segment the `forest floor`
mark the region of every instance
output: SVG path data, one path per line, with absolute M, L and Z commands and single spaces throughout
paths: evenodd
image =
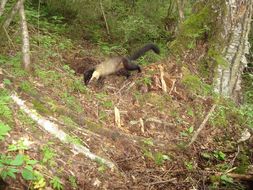
M 247 188 L 236 178 L 232 181 L 228 174 L 245 165 L 249 165 L 251 160 L 245 157 L 249 143 L 245 143 L 242 147 L 237 142 L 245 128 L 236 124 L 233 120 L 227 121 L 224 115 L 225 107 L 218 106 L 204 128 L 191 146 L 187 146 L 196 130 L 201 124 L 211 108 L 215 104 L 221 104 L 209 94 L 203 95 L 198 95 L 197 90 L 206 90 L 201 86 L 194 87 L 195 81 L 184 77 L 196 72 L 195 65 L 200 57 L 204 54 L 205 49 L 203 45 L 199 45 L 194 52 L 186 53 L 184 59 L 179 62 L 173 58 L 165 59 L 143 67 L 142 73 L 133 72 L 129 80 L 119 75 L 108 76 L 101 84 L 92 84 L 87 87 L 83 86 L 83 79 L 81 73 L 86 69 L 98 63 L 102 58 L 96 47 L 88 43 L 77 45 L 67 38 L 43 31 L 39 34 L 31 32 L 31 43 L 33 72 L 29 74 L 22 70 L 20 63 L 20 53 L 9 48 L 2 51 L 8 56 L 1 57 L 1 67 L 12 84 L 7 84 L 1 81 L 2 86 L 15 91 L 25 102 L 27 106 L 34 109 L 43 116 L 56 123 L 65 132 L 71 136 L 71 143 L 77 143 L 89 148 L 91 152 L 114 163 L 116 167 L 112 170 L 102 163 L 93 161 L 81 154 L 72 151 L 71 147 L 63 143 L 40 127 L 13 103 L 9 106 L 12 113 L 12 120 L 8 122 L 13 126 L 9 136 L 0 145 L 0 153 L 9 153 L 15 155 L 15 152 L 9 152 L 8 148 L 11 143 L 16 145 L 21 141 L 27 141 L 29 145 L 27 149 L 18 151 L 40 162 L 33 168 L 45 176 L 47 189 L 51 189 L 48 180 L 53 179 L 56 175 L 65 189 L 171 189 L 175 190 L 192 189 L 208 189 L 216 186 L 220 189 L 240 189 Z M 25 189 L 34 187 L 34 182 L 25 181 L 19 174 L 16 179 L 7 178 L 4 183 L 6 189 Z M 167 85 L 167 93 L 163 90 L 161 80 L 161 68 L 164 73 L 164 80 Z M 115 110 L 119 110 L 120 124 L 115 121 Z M 192 65 L 192 72 L 181 65 Z M 246 162 L 242 164 L 244 157 Z

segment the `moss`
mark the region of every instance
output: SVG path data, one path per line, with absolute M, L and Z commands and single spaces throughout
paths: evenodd
M 102 126 L 94 122 L 87 120 L 85 121 L 85 125 L 87 125 L 88 129 L 89 130 L 93 132 L 97 132 L 98 130 L 102 128 Z
M 207 95 L 211 93 L 212 91 L 212 90 L 211 86 L 208 85 L 203 82 L 202 81 L 198 76 L 193 75 L 188 72 L 186 72 L 182 80 L 182 84 L 190 91 L 190 93 L 202 95 Z
M 45 114 L 50 115 L 54 113 L 48 109 L 44 104 L 39 101 L 35 100 L 32 100 L 32 105 L 33 103 L 34 109 L 35 109 L 39 112 L 43 114 Z
M 61 122 L 62 120 L 64 124 L 72 128 L 74 128 L 78 127 L 78 124 L 73 121 L 70 117 L 63 115 L 61 115 L 60 118 Z
M 210 44 L 214 44 L 214 48 L 219 41 L 219 47 L 222 39 L 220 35 L 222 28 L 222 24 L 219 17 L 223 16 L 226 12 L 226 5 L 225 1 L 213 0 L 208 0 L 210 1 L 200 2 L 196 3 L 193 9 L 195 10 L 179 27 L 178 34 L 175 40 L 171 44 L 171 49 L 173 53 L 180 55 L 184 50 L 189 49 L 194 49 L 197 41 L 202 40 L 206 41 Z
M 160 95 L 155 93 L 149 92 L 150 93 L 146 93 L 142 95 L 141 94 L 137 94 L 136 96 L 140 104 L 144 106 L 147 102 L 155 106 L 160 110 L 162 110 L 166 109 L 166 104 L 167 106 L 170 101 L 171 101 L 171 97 L 169 95 L 163 94 L 165 95 Z

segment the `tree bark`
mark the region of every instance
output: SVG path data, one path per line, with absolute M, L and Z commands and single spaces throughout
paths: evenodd
M 253 0 L 228 0 L 226 4 L 227 6 L 227 14 L 223 19 L 224 22 L 223 35 L 226 40 L 227 44 L 223 51 L 223 55 L 227 63 L 225 67 L 220 65 L 218 66 L 217 73 L 217 78 L 215 82 L 215 91 L 223 95 L 231 98 L 238 102 L 242 102 L 241 89 L 241 77 L 243 70 L 247 65 L 247 60 L 245 55 L 249 53 L 249 46 L 248 37 L 250 29 L 251 24 L 252 12 L 252 8 Z
M 22 38 L 22 49 L 23 63 L 24 69 L 28 71 L 30 70 L 30 53 L 29 36 L 28 29 L 26 20 L 25 15 L 23 2 L 20 7 L 19 13 L 20 15 L 21 21 Z
M 20 8 L 20 7 L 24 2 L 24 0 L 18 0 L 17 2 L 12 9 L 9 15 L 5 21 L 3 25 L 3 26 L 7 31 L 7 29 L 12 21 L 15 15 L 18 11 Z
M 5 7 L 6 4 L 8 0 L 1 0 L 0 11 L 0 17 L 1 17 L 4 11 Z
M 176 0 L 177 5 L 178 9 L 179 17 L 180 22 L 182 22 L 184 19 L 184 8 L 185 0 Z

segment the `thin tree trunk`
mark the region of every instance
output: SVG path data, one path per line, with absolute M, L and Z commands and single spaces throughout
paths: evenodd
M 184 19 L 184 0 L 176 0 L 179 14 L 179 19 L 181 23 Z
M 4 11 L 5 7 L 6 4 L 8 0 L 3 0 L 1 1 L 0 10 L 0 17 L 1 17 Z
M 7 29 L 12 21 L 15 15 L 18 11 L 20 8 L 20 7 L 24 2 L 24 0 L 18 0 L 16 4 L 15 4 L 6 20 L 3 25 L 3 26 L 7 31 Z
M 242 101 L 241 90 L 241 75 L 243 71 L 247 64 L 247 60 L 245 54 L 249 54 L 249 46 L 248 37 L 250 29 L 252 14 L 252 7 L 253 3 L 252 0 L 229 0 L 227 3 L 227 14 L 224 18 L 224 36 L 227 40 L 227 45 L 223 52 L 224 57 L 227 61 L 227 65 L 218 67 L 217 75 L 217 79 L 215 82 L 215 91 L 223 95 L 231 98 L 238 102 Z
M 25 17 L 24 6 L 25 5 L 21 4 L 19 12 L 21 19 L 20 23 L 21 21 L 22 38 L 22 49 L 23 63 L 24 69 L 28 71 L 30 70 L 30 53 L 29 36 L 28 29 L 26 19 Z

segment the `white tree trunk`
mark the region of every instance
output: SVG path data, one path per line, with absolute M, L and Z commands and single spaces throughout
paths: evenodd
M 6 4 L 8 0 L 1 0 L 0 9 L 0 17 L 1 17 L 4 11 L 5 7 Z
M 247 66 L 247 61 L 245 55 L 249 53 L 249 46 L 248 37 L 250 29 L 251 24 L 252 12 L 252 8 L 253 0 L 228 0 L 226 4 L 227 4 L 227 14 L 224 20 L 224 36 L 227 40 L 227 45 L 223 52 L 224 57 L 227 62 L 227 66 L 218 66 L 217 79 L 215 82 L 215 91 L 223 95 L 231 98 L 237 101 L 241 101 L 241 76 L 243 69 Z
M 17 2 L 12 9 L 11 12 L 4 23 L 3 27 L 7 30 L 7 29 L 12 21 L 15 15 L 18 11 L 20 8 L 20 7 L 24 2 L 24 0 L 18 0 Z
M 22 38 L 22 49 L 23 63 L 24 69 L 28 71 L 30 70 L 30 53 L 29 36 L 28 29 L 26 20 L 25 15 L 24 6 L 25 5 L 21 4 L 19 12 L 21 20 L 20 23 L 21 21 Z

